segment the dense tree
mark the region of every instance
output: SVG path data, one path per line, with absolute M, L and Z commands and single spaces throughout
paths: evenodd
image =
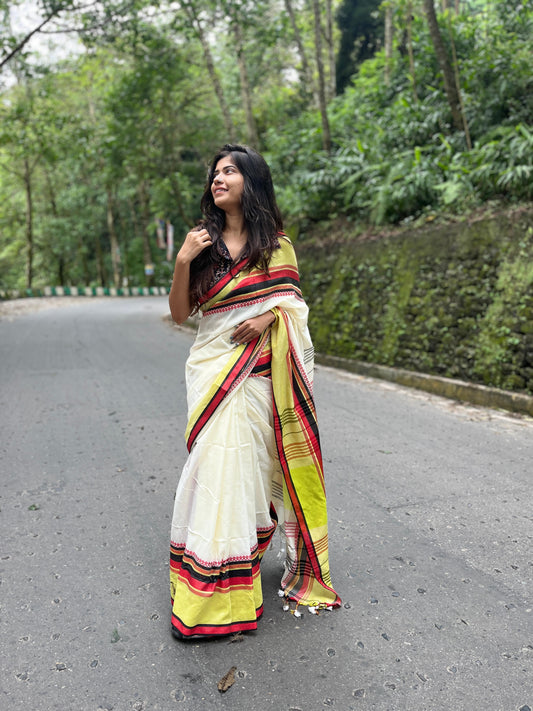
M 12 101 L 1 113 L 0 144 L 2 148 L 0 167 L 10 175 L 12 181 L 19 185 L 24 195 L 24 232 L 25 254 L 25 287 L 31 289 L 34 277 L 35 239 L 35 228 L 34 221 L 36 197 L 35 193 L 36 175 L 39 164 L 51 159 L 52 148 L 47 137 L 54 122 L 54 117 L 49 106 L 44 105 L 35 94 L 35 88 L 30 78 L 22 77 L 20 83 L 12 93 Z
M 46 68 L 32 61 L 31 39 L 5 64 L 13 70 L 0 98 L 0 290 L 48 285 L 145 285 L 145 265 L 154 264 L 153 284 L 167 284 L 172 272 L 172 255 L 165 250 L 155 225 L 173 224 L 177 241 L 198 218 L 198 206 L 208 157 L 227 140 L 249 141 L 265 153 L 275 173 L 277 193 L 289 227 L 342 215 L 365 224 L 394 223 L 477 209 L 486 201 L 506 202 L 533 199 L 533 81 L 530 69 L 533 8 L 517 0 L 432 3 L 447 67 L 447 83 L 458 92 L 452 100 L 444 87 L 442 63 L 424 7 L 428 0 L 387 0 L 380 10 L 379 3 L 287 0 L 266 3 L 246 0 L 188 0 L 150 5 L 146 0 L 111 0 L 77 14 L 66 9 L 39 31 L 79 31 L 83 53 Z M 367 58 L 363 59 L 364 36 L 353 30 L 348 50 L 342 43 L 350 24 L 342 14 L 347 9 L 364 11 L 375 24 Z M 345 71 L 341 94 L 333 96 L 330 48 L 338 42 L 337 69 Z M 388 24 L 386 47 L 378 42 L 385 16 Z M 341 26 L 333 28 L 329 19 L 335 12 Z
M 336 71 L 337 90 L 342 92 L 359 65 L 366 60 L 372 57 L 380 47 L 383 39 L 384 29 L 384 22 L 379 10 L 382 0 L 342 0 L 337 12 L 337 21 L 341 31 L 340 44 L 337 56 Z

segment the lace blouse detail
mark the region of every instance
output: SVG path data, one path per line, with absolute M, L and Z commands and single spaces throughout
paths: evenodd
M 213 278 L 209 286 L 211 288 L 223 277 L 228 273 L 235 264 L 243 258 L 248 256 L 248 248 L 234 261 L 223 239 L 221 237 L 217 242 L 217 249 L 219 256 L 219 260 L 214 273 Z M 276 237 L 275 244 L 275 249 L 280 247 L 279 239 Z
M 234 264 L 234 262 L 223 239 L 219 239 L 217 243 L 217 248 L 219 256 L 219 261 L 216 268 L 209 288 L 210 288 L 229 272 Z M 246 256 L 247 251 L 242 255 Z

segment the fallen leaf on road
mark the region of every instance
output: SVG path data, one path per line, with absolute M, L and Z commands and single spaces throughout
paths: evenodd
M 217 687 L 220 692 L 225 692 L 234 684 L 235 680 L 235 673 L 238 667 L 234 666 L 219 680 Z

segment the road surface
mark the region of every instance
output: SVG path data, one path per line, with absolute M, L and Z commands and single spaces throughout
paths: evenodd
M 317 368 L 315 390 L 326 469 L 330 531 L 330 559 L 334 583 L 344 602 L 341 610 L 298 618 L 283 612 L 277 593 L 281 569 L 272 550 L 262 564 L 265 612 L 258 630 L 240 641 L 178 642 L 169 635 L 168 540 L 174 491 L 186 454 L 184 364 L 193 337 L 165 321 L 166 298 L 130 299 L 71 300 L 60 306 L 0 319 L 1 532 L 1 709 L 43 711 L 165 711 L 227 709 L 234 711 L 457 711 L 469 710 L 508 711 L 533 709 L 533 421 L 475 408 L 325 368 Z M 237 667 L 236 682 L 224 695 L 217 690 L 217 681 L 233 666 Z

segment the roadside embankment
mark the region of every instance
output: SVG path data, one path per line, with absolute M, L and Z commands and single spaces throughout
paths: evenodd
M 304 296 L 310 306 L 310 328 L 317 351 L 329 357 L 417 373 L 419 383 L 428 376 L 476 384 L 471 387 L 472 397 L 478 398 L 483 386 L 524 395 L 533 395 L 533 207 L 522 207 L 492 215 L 480 215 L 461 222 L 402 229 L 393 234 L 357 234 L 353 224 L 343 222 L 317 227 L 298 237 L 296 244 Z M 464 395 L 465 387 L 445 385 L 447 390 Z

